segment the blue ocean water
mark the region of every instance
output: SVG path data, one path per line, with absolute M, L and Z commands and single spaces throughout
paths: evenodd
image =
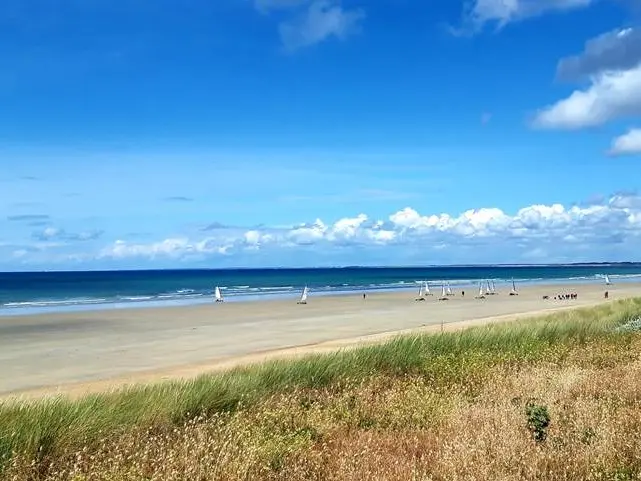
M 603 282 L 603 275 L 608 274 L 612 282 L 623 282 L 641 278 L 641 263 L 621 263 L 617 264 L 590 264 L 527 266 L 492 266 L 400 267 L 365 268 L 361 267 L 302 269 L 254 269 L 119 271 L 0 273 L 0 315 L 28 314 L 42 312 L 94 309 L 192 304 L 211 301 L 214 287 L 219 286 L 227 301 L 243 301 L 279 297 L 295 298 L 306 284 L 310 289 L 310 296 L 363 291 L 414 289 L 422 281 L 432 282 L 435 287 L 448 280 L 452 287 L 472 287 L 478 280 L 493 279 L 498 289 L 508 289 L 513 278 L 518 283 L 567 282 Z

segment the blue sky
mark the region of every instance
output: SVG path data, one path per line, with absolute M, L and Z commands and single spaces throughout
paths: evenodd
M 7 0 L 0 14 L 0 160 L 0 270 L 333 265 L 640 260 L 641 221 L 641 10 L 635 0 L 496 0 L 455 1 L 381 0 L 376 1 L 300 0 L 79 1 Z

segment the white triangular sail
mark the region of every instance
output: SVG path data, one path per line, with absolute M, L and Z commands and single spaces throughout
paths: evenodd
M 491 282 L 491 292 L 492 294 L 496 294 L 495 283 L 493 279 Z
M 448 296 L 452 296 L 453 294 L 449 281 L 447 284 L 447 294 Z
M 512 277 L 512 288 L 510 294 L 511 295 L 518 295 L 518 294 L 515 283 L 514 279 Z
M 488 279 L 486 282 L 486 293 L 487 295 L 491 294 L 490 283 L 490 282 Z
M 216 302 L 222 302 L 224 301 L 220 288 L 217 286 L 216 285 L 214 293 Z
M 478 294 L 476 297 L 476 299 L 481 299 L 485 298 L 483 290 L 483 282 L 481 281 L 479 281 L 479 286 L 478 284 L 479 289 Z
M 424 289 L 425 295 L 429 296 L 432 295 L 430 291 L 429 285 L 426 281 L 424 284 Z
M 450 299 L 446 296 L 448 296 L 446 292 L 446 286 L 444 282 L 441 285 L 441 295 L 439 299 L 439 301 L 446 301 Z
M 611 282 L 609 277 L 606 273 L 605 276 L 605 284 L 607 285 L 611 285 Z
M 308 288 L 309 287 L 305 286 L 301 294 L 301 296 L 298 302 L 300 304 L 306 304 L 308 295 Z

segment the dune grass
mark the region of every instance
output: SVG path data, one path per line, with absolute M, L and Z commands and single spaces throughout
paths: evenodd
M 141 444 L 154 443 L 154 433 L 193 433 L 225 418 L 227 436 L 239 436 L 239 429 L 230 431 L 229 419 L 244 419 L 243 430 L 258 436 L 253 430 L 261 424 L 250 415 L 254 406 L 261 406 L 264 411 L 266 401 L 281 396 L 279 416 L 287 416 L 284 404 L 291 411 L 292 396 L 296 396 L 297 409 L 305 411 L 321 397 L 335 399 L 344 418 L 353 411 L 361 412 L 356 422 L 358 428 L 367 428 L 382 423 L 375 415 L 364 415 L 350 399 L 378 385 L 378 391 L 390 393 L 380 383 L 404 394 L 403 413 L 388 416 L 388 426 L 427 422 L 448 406 L 448 397 L 433 398 L 433 393 L 450 392 L 456 386 L 452 399 L 472 400 L 484 395 L 498 369 L 513 373 L 526 366 L 530 368 L 562 363 L 576 351 L 596 343 L 601 347 L 590 354 L 590 363 L 607 369 L 620 353 L 628 354 L 637 334 L 616 331 L 616 327 L 629 323 L 641 315 L 641 298 L 608 303 L 598 307 L 559 312 L 543 317 L 473 328 L 444 334 L 403 336 L 381 344 L 291 360 L 279 360 L 199 377 L 193 380 L 132 387 L 114 393 L 93 395 L 77 400 L 62 398 L 0 405 L 0 473 L 18 459 L 30 466 L 32 479 L 46 479 L 58 461 L 78 452 L 101 452 L 109 442 L 129 446 L 131 453 Z M 286 447 L 313 444 L 319 430 L 303 424 L 287 437 Z M 282 464 L 285 454 L 271 454 L 269 463 Z M 121 479 L 147 479 L 142 476 Z M 228 471 L 227 479 L 235 479 Z

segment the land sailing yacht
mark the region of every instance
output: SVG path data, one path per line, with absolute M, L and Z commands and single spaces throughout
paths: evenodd
M 224 302 L 224 298 L 223 297 L 220 289 L 218 285 L 217 287 L 216 285 L 214 293 L 215 298 L 215 302 Z
M 309 291 L 307 286 L 305 286 L 301 294 L 300 298 L 297 303 L 298 304 L 307 304 L 308 292 Z
M 442 301 L 449 300 L 449 298 L 447 296 L 446 291 L 445 284 L 442 284 L 442 290 L 441 297 L 437 300 Z
M 447 291 L 446 295 L 449 296 L 454 296 L 454 294 L 452 290 L 449 282 L 447 282 Z

